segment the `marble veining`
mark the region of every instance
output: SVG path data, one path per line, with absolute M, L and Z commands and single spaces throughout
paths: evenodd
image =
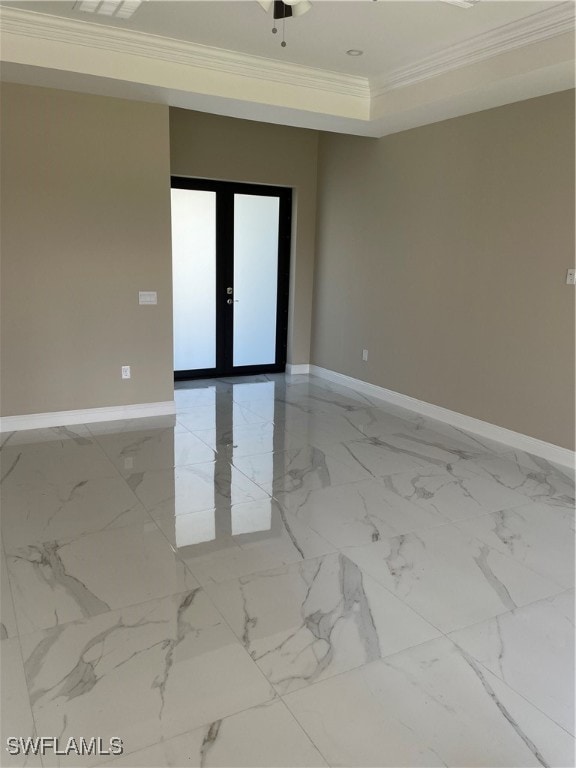
M 7 768 L 14 766 L 43 766 L 39 755 L 10 755 L 5 751 L 6 739 L 20 734 L 34 738 L 37 734 L 28 693 L 19 641 L 17 637 L 9 639 L 3 639 L 0 643 L 0 711 L 1 715 L 0 732 L 2 751 L 1 765 Z
M 104 738 L 120 734 L 129 753 L 274 698 L 274 692 L 201 590 L 196 589 L 184 594 L 152 601 L 22 637 L 24 665 L 34 717 L 40 732 L 59 734 L 63 737 L 80 733 L 97 733 Z
M 490 512 L 521 506 L 526 503 L 526 497 L 516 491 L 504 487 L 492 478 L 482 477 L 468 469 L 463 468 L 465 464 L 459 464 L 440 471 L 436 469 L 432 471 L 426 470 L 417 472 L 386 475 L 381 479 L 389 491 L 418 506 L 436 512 L 449 520 L 456 521 L 484 515 Z
M 538 707 L 563 728 L 574 734 L 574 591 L 569 591 L 560 595 L 519 608 L 490 620 L 453 633 L 451 637 L 460 648 L 480 665 L 490 671 Z
M 288 768 L 323 766 L 327 764 L 283 703 L 277 699 L 225 718 L 220 719 L 198 729 L 113 761 L 109 765 L 135 768 L 190 765 L 199 768 L 214 766 L 225 768 L 233 765 L 248 768 L 269 768 L 273 766 Z
M 562 587 L 479 540 L 464 536 L 453 523 L 387 539 L 360 547 L 351 547 L 344 550 L 346 555 L 435 626 L 446 633 L 559 592 Z
M 334 551 L 334 547 L 304 523 L 283 510 L 276 500 L 268 499 L 231 506 L 227 509 L 221 508 L 201 513 L 207 517 L 208 523 L 200 526 L 197 519 L 199 513 L 174 517 L 170 513 L 157 517 L 158 524 L 177 550 L 178 556 L 187 566 L 196 579 L 205 586 L 272 569 L 280 564 L 287 564 L 309 559 Z M 202 542 L 198 540 L 198 530 L 203 530 Z
M 513 453 L 495 457 L 490 455 L 464 462 L 462 467 L 467 468 L 483 477 L 491 478 L 503 487 L 514 491 L 535 502 L 543 502 L 567 508 L 573 510 L 575 502 L 574 481 L 574 475 L 567 469 L 561 468 L 543 459 L 522 454 Z
M 358 568 L 356 564 L 341 554 L 330 554 L 323 557 L 209 586 L 208 592 L 252 657 L 281 694 L 351 668 L 376 660 L 403 647 L 414 645 L 439 634 L 437 630 L 404 605 Z
M 71 439 L 7 446 L 0 452 L 0 490 L 9 490 L 17 486 L 43 488 L 51 484 L 60 485 L 64 483 L 76 484 L 87 479 L 110 477 L 116 476 L 116 471 L 104 452 L 94 440 L 82 438 L 81 442 Z
M 574 569 L 575 549 L 574 535 L 575 525 L 573 513 L 565 507 L 552 504 L 530 503 L 520 506 L 458 523 L 459 530 L 466 535 L 481 541 L 558 583 L 567 589 L 574 585 Z
M 403 498 L 378 478 L 343 485 L 277 495 L 278 502 L 291 514 L 304 522 L 327 540 L 339 547 L 367 544 L 385 538 L 424 528 L 446 524 L 447 518 L 433 508 L 417 505 L 410 500 Z
M 124 756 L 9 755 L 2 749 L 2 766 L 207 766 L 357 766 L 550 767 L 574 766 L 574 471 L 313 376 L 272 374 L 177 383 L 176 415 L 13 432 L 0 435 L 0 554 L 1 748 L 7 736 L 121 737 Z
M 330 452 L 341 457 L 346 454 L 363 468 L 371 477 L 380 477 L 393 474 L 412 472 L 442 473 L 451 469 L 454 463 L 471 458 L 468 453 L 450 448 L 445 448 L 410 435 L 393 434 L 380 437 L 369 437 L 345 443 L 330 450 Z
M 352 466 L 313 446 L 308 446 L 298 450 L 281 451 L 274 454 L 264 454 L 234 459 L 234 466 L 268 493 L 273 494 L 344 484 L 369 477 L 370 473 L 357 461 Z
M 0 641 L 18 634 L 18 633 L 8 573 L 4 551 L 1 539 L 0 540 Z
M 215 462 L 179 467 L 172 470 L 165 470 L 134 473 L 127 477 L 127 483 L 153 517 L 168 512 L 176 516 L 213 508 L 227 507 L 231 504 L 236 504 L 268 498 L 270 494 L 227 461 L 220 459 Z
M 288 695 L 284 699 L 330 764 L 356 766 L 393 766 L 408 765 L 431 766 L 571 766 L 573 759 L 573 740 L 569 735 L 490 672 L 484 669 L 445 638 L 434 640 Z
M 127 476 L 140 471 L 153 470 L 210 462 L 215 460 L 215 451 L 190 432 L 175 432 L 171 427 L 164 430 L 148 430 L 99 435 L 98 442 L 106 454 L 122 474 Z
M 30 632 L 37 628 L 46 628 L 84 617 L 94 616 L 112 609 L 147 601 L 152 598 L 180 592 L 197 583 L 176 555 L 161 532 L 152 521 L 142 525 L 134 525 L 84 536 L 69 542 L 47 542 L 7 551 L 7 563 L 19 632 Z
M 0 521 L 6 545 L 10 547 L 57 540 L 71 540 L 86 534 L 149 520 L 148 516 L 141 503 L 124 481 L 118 477 L 87 478 L 71 484 L 47 483 L 41 487 L 21 485 L 0 490 L 2 509 Z

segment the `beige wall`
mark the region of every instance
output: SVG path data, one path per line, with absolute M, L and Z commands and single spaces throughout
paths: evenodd
M 574 94 L 567 91 L 375 140 L 326 134 L 320 140 L 318 239 L 312 357 L 313 363 L 567 447 L 574 443 L 574 289 L 564 284 L 565 272 L 574 262 Z M 1 289 L 1 415 L 9 415 L 172 400 L 172 344 L 169 173 L 294 187 L 299 211 L 294 224 L 289 362 L 309 361 L 316 227 L 317 132 L 170 109 L 170 139 L 167 107 L 5 83 L 2 88 Z M 138 307 L 137 290 L 158 290 L 158 307 Z M 131 364 L 133 379 L 121 381 L 120 365 Z M 369 348 L 369 363 L 361 362 L 361 348 Z
M 565 284 L 566 269 L 574 265 L 574 94 L 571 90 L 399 133 L 379 140 L 323 134 L 320 141 L 318 239 L 312 363 L 568 448 L 574 447 L 574 288 Z M 362 347 L 369 349 L 369 363 L 361 362 Z
M 169 400 L 173 400 L 168 108 L 161 106 L 24 86 L 2 85 L 1 288 L 1 414 L 11 415 Z M 158 290 L 158 307 L 139 307 L 138 290 Z M 124 363 L 132 366 L 132 380 L 122 382 L 119 371 Z
M 308 363 L 310 358 L 311 324 L 315 243 L 317 157 L 318 134 L 314 131 L 236 119 L 178 109 L 170 109 L 171 170 L 174 175 L 287 186 L 294 188 L 292 252 L 288 352 L 288 363 Z

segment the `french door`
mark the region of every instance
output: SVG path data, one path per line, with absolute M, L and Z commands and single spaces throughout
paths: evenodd
M 175 380 L 215 376 L 249 374 L 284 371 L 286 362 L 292 190 L 286 188 L 171 177 L 174 326 L 174 358 Z

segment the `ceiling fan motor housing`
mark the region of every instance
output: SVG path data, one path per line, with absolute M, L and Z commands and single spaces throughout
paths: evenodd
M 274 3 L 273 15 L 274 19 L 282 19 L 292 17 L 293 14 L 291 6 L 284 3 L 283 0 L 275 0 Z

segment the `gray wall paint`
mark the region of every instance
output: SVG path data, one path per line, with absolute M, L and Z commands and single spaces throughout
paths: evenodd
M 566 270 L 574 265 L 574 91 L 567 91 L 411 130 L 378 140 L 326 134 L 320 140 L 318 238 L 312 363 L 565 447 L 574 448 L 575 288 L 565 285 Z M 369 349 L 369 363 L 361 362 L 362 347 Z
M 1 273 L 1 356 L 0 403 L 3 416 L 173 400 L 168 108 L 161 106 L 40 88 L 2 84 Z M 158 307 L 139 307 L 138 290 L 158 290 Z M 120 376 L 122 364 L 132 365 L 132 379 L 124 382 Z

